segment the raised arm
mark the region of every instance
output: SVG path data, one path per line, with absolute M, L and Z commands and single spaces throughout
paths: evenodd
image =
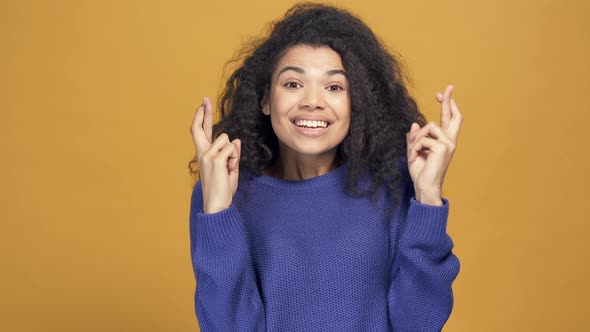
M 195 308 L 201 331 L 233 331 L 256 332 L 265 330 L 265 316 L 261 298 L 256 282 L 250 253 L 241 218 L 232 200 L 238 185 L 241 144 L 239 139 L 229 140 L 228 134 L 222 133 L 213 140 L 212 125 L 213 106 L 210 99 L 204 98 L 203 104 L 196 111 L 191 129 L 191 133 L 196 150 L 200 178 L 192 193 L 190 217 L 190 243 L 192 262 L 196 279 Z
M 458 258 L 452 253 L 453 243 L 446 231 L 449 206 L 448 200 L 442 197 L 442 188 L 445 175 L 455 150 L 459 133 L 462 123 L 462 115 L 451 96 L 454 87 L 450 84 L 443 93 L 437 93 L 436 98 L 441 104 L 441 126 L 431 121 L 422 127 L 413 122 L 407 135 L 407 159 L 408 171 L 412 181 L 407 185 L 403 202 L 406 210 L 402 210 L 393 229 L 392 244 L 396 246 L 392 268 L 392 279 L 389 294 L 390 321 L 394 331 L 440 331 L 450 315 L 453 305 L 452 283 L 459 273 L 460 265 Z

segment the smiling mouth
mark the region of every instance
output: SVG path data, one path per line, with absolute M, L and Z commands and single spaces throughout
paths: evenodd
M 291 122 L 296 126 L 300 128 L 311 129 L 324 129 L 328 128 L 331 124 L 331 122 L 319 120 L 295 120 Z

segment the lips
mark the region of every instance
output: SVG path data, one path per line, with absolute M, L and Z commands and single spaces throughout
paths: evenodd
M 296 131 L 297 132 L 305 136 L 312 138 L 318 138 L 324 135 L 330 130 L 331 126 L 329 121 L 326 122 L 328 122 L 328 126 L 327 127 L 319 126 L 315 127 L 311 127 L 299 126 L 293 122 L 292 123 Z M 295 120 L 294 121 L 298 122 L 301 120 Z
M 293 122 L 296 126 L 300 127 L 311 128 L 326 128 L 329 126 L 329 122 L 325 121 L 313 120 L 315 121 L 303 120 L 296 120 Z

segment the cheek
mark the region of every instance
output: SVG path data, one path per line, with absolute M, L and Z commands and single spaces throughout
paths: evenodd
M 276 92 L 272 97 L 273 112 L 278 113 L 285 113 L 295 105 L 297 104 L 297 99 L 296 94 L 292 93 L 286 93 Z
M 277 96 L 278 98 L 274 99 L 271 104 L 271 122 L 273 129 L 275 133 L 278 137 L 286 136 L 290 136 L 289 130 L 290 130 L 289 126 L 290 124 L 288 115 L 289 111 L 292 107 L 290 102 L 285 98 L 281 96 Z
M 271 120 L 274 126 L 280 126 L 285 127 L 290 124 L 289 119 L 290 111 L 297 108 L 298 103 L 297 98 L 294 97 L 293 94 L 285 94 L 281 95 L 276 95 L 274 99 L 271 104 L 271 114 L 272 112 Z
M 331 104 L 331 108 L 336 111 L 338 117 L 341 122 L 350 122 L 350 113 L 351 115 L 350 107 L 351 109 L 350 103 L 348 98 L 338 98 L 334 100 L 333 100 Z

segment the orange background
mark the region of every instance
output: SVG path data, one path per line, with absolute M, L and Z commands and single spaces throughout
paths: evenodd
M 223 65 L 247 38 L 258 35 L 268 22 L 281 16 L 294 1 L 97 1 L 4 1 L 0 6 L 0 58 L 1 236 L 0 331 L 197 331 L 193 308 L 194 278 L 189 255 L 188 219 L 191 181 L 185 166 L 194 154 L 189 129 L 195 109 L 204 95 L 216 97 L 221 81 Z M 386 43 L 404 55 L 415 84 L 412 90 L 428 119 L 439 122 L 439 109 L 433 95 L 449 83 L 456 84 L 455 97 L 465 118 L 458 148 L 445 181 L 445 195 L 452 203 L 448 229 L 463 267 L 454 285 L 455 307 L 444 331 L 590 331 L 588 316 L 590 242 L 588 238 L 588 153 L 589 109 L 587 100 L 590 89 L 590 3 L 586 1 L 456 1 L 337 1 L 359 14 Z

